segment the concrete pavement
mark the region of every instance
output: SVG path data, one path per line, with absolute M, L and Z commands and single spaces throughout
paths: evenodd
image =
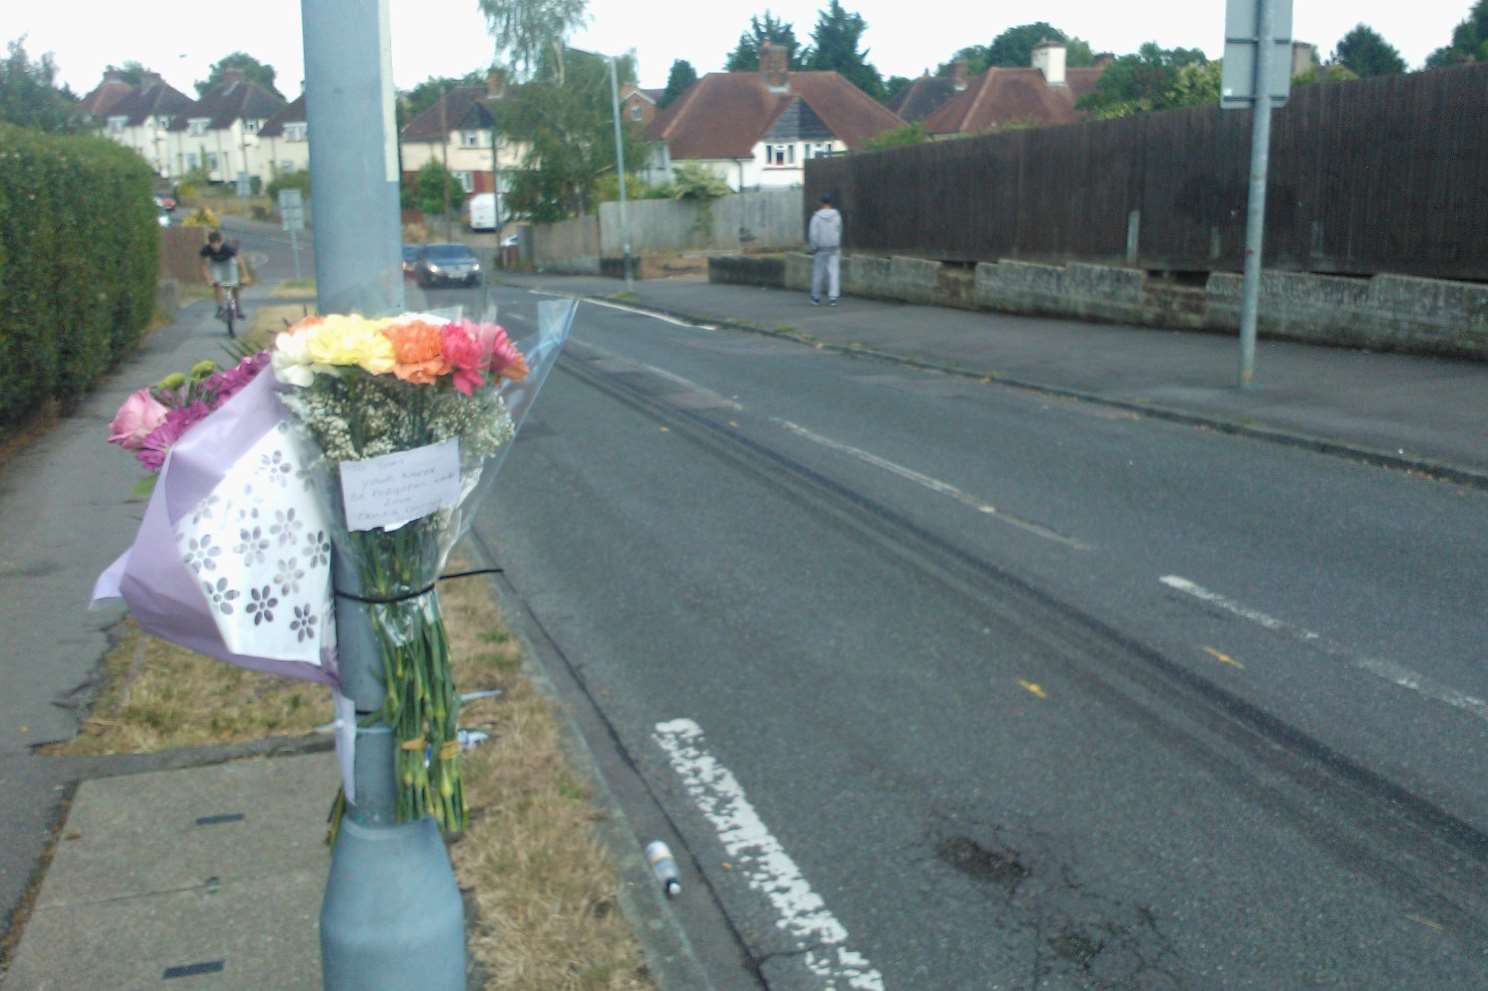
M 687 280 L 637 281 L 633 293 L 619 298 L 623 284 L 607 278 L 510 275 L 502 278 L 513 286 L 613 301 L 698 322 L 722 323 L 822 346 L 1103 403 L 1136 412 L 1305 447 L 1406 470 L 1425 471 L 1464 483 L 1488 488 L 1488 364 L 1264 340 L 1258 343 L 1255 388 L 1236 389 L 1238 345 L 1230 336 L 966 311 L 847 297 L 836 307 L 812 307 L 803 293 Z

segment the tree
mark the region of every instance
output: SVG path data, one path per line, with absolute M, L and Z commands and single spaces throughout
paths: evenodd
M 847 12 L 838 0 L 830 0 L 828 7 L 819 12 L 812 36 L 812 46 L 806 64 L 807 68 L 820 71 L 835 71 L 876 100 L 883 96 L 883 81 L 877 69 L 867 61 L 868 50 L 859 51 L 858 46 L 867 25 L 861 15 Z
M 751 17 L 750 28 L 742 34 L 736 47 L 728 56 L 725 66 L 726 71 L 758 71 L 761 44 L 768 40 L 772 45 L 785 47 L 787 51 L 787 68 L 795 68 L 799 63 L 798 58 L 809 53 L 801 52 L 791 24 L 778 20 L 768 10 L 764 12 L 763 21 L 757 16 Z
M 891 101 L 915 81 L 908 77 L 900 76 L 892 76 L 884 82 L 884 102 Z
M 1296 87 L 1314 84 L 1321 82 L 1355 81 L 1360 77 L 1345 66 L 1334 63 L 1315 68 L 1296 76 L 1292 79 L 1292 87 Z
M 663 109 L 679 96 L 698 79 L 697 73 L 691 64 L 685 60 L 677 59 L 672 63 L 665 89 L 657 105 L 659 109 Z
M 563 81 L 566 38 L 588 22 L 587 0 L 479 0 L 479 8 L 485 16 L 497 48 L 520 79 L 530 78 L 541 72 L 549 59 L 559 82 Z
M 893 129 L 881 132 L 867 139 L 862 146 L 867 150 L 876 150 L 920 144 L 931 140 L 922 121 L 917 121 Z
M 431 160 L 419 169 L 416 175 L 413 196 L 416 207 L 429 217 L 444 214 L 446 190 L 451 211 L 457 213 L 465 195 L 463 188 L 450 172 L 438 160 Z
M 8 43 L 6 57 L 0 64 L 0 120 L 27 127 L 48 131 L 71 131 L 80 129 L 84 123 L 82 113 L 55 84 L 56 67 L 51 53 L 46 53 L 33 62 L 24 49 L 25 36 Z
M 712 169 L 699 163 L 686 161 L 675 164 L 672 170 L 673 178 L 673 194 L 676 199 L 706 201 L 718 198 L 729 194 L 732 190 L 727 181 Z
M 276 73 L 272 67 L 241 51 L 236 51 L 224 57 L 212 65 L 206 80 L 196 81 L 194 85 L 199 98 L 212 89 L 222 84 L 227 70 L 236 69 L 242 72 L 246 80 L 253 82 L 276 94 L 280 95 L 274 84 Z
M 1033 49 L 1042 41 L 1047 40 L 1062 43 L 1066 46 L 1066 66 L 1073 68 L 1094 65 L 1094 54 L 1089 43 L 1077 37 L 1069 36 L 1046 22 L 1041 21 L 1008 28 L 995 38 L 990 45 L 975 45 L 962 48 L 938 68 L 937 75 L 949 75 L 957 59 L 967 59 L 969 76 L 977 75 L 991 67 L 1021 68 L 1031 66 Z
M 129 60 L 117 66 L 112 64 L 107 64 L 103 72 L 106 76 L 111 73 L 116 75 L 124 82 L 137 87 L 142 86 L 145 74 L 151 71 L 137 60 Z
M 1137 53 L 1116 58 L 1102 74 L 1095 90 L 1079 100 L 1077 107 L 1097 118 L 1123 117 L 1138 113 L 1189 105 L 1183 101 L 1202 91 L 1191 69 L 1188 81 L 1180 83 L 1180 70 L 1189 65 L 1205 66 L 1209 63 L 1203 52 L 1197 49 L 1163 49 L 1151 42 L 1142 46 Z
M 1488 61 L 1488 0 L 1479 0 L 1470 10 L 1468 18 L 1458 24 L 1453 33 L 1451 44 L 1432 52 L 1425 62 L 1426 68 L 1437 68 L 1465 62 Z
M 511 215 L 545 223 L 592 211 L 598 201 L 597 187 L 600 177 L 615 170 L 615 150 L 608 61 L 591 53 L 571 49 L 567 52 L 565 80 L 559 82 L 555 65 L 546 64 L 538 78 L 511 91 L 510 97 L 494 106 L 499 131 L 527 149 L 521 168 L 510 172 L 510 188 L 505 200 Z M 627 174 L 641 164 L 645 153 L 633 124 L 626 120 L 621 127 Z M 634 61 L 628 56 L 616 61 L 617 79 L 622 83 L 635 81 Z
M 1331 57 L 1332 62 L 1345 66 L 1361 78 L 1401 73 L 1406 70 L 1406 66 L 1397 49 L 1390 45 L 1374 30 L 1360 23 L 1339 41 Z

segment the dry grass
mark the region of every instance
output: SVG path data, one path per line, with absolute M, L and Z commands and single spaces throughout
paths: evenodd
M 616 904 L 617 874 L 594 832 L 598 814 L 584 779 L 567 763 L 553 706 L 522 672 L 522 647 L 506 630 L 488 583 L 475 577 L 443 583 L 439 594 L 451 641 L 457 683 L 462 691 L 499 688 L 501 696 L 471 703 L 461 712 L 461 728 L 484 730 L 491 738 L 465 756 L 463 772 L 472 825 L 450 848 L 460 886 L 471 891 L 477 907 L 469 937 L 471 952 L 484 966 L 487 988 L 503 991 L 648 991 L 652 988 L 638 943 Z M 78 738 L 50 749 L 53 753 L 92 754 L 144 751 L 302 733 L 332 718 L 327 693 L 319 686 L 245 672 L 144 635 L 131 624 L 104 662 L 105 683 Z M 451 571 L 470 566 L 455 560 Z
M 243 333 L 242 340 L 248 345 L 258 349 L 267 349 L 272 345 L 274 336 L 291 324 L 315 312 L 312 294 L 310 304 L 297 302 L 265 305 L 256 307 L 251 311 L 247 330 Z

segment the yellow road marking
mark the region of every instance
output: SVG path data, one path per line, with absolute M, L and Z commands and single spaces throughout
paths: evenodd
M 660 432 L 669 432 L 669 428 L 665 426 L 662 426 L 659 428 Z
M 1443 926 L 1435 921 L 1416 915 L 1407 915 L 1406 919 L 1417 923 L 1439 932 L 1443 931 Z
M 1047 692 L 1038 684 L 1021 678 L 1017 680 L 1017 684 L 1039 699 L 1047 699 Z
M 1212 647 L 1206 646 L 1201 649 L 1222 663 L 1244 670 L 1246 665 L 1221 652 Z

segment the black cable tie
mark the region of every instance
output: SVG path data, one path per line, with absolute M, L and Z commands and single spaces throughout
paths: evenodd
M 365 597 L 340 590 L 332 590 L 335 597 L 372 605 L 394 604 L 420 597 L 434 591 L 436 583 L 432 583 L 421 589 L 397 596 L 385 597 Z M 436 580 L 441 581 L 478 575 L 504 573 L 502 568 L 483 568 L 443 575 Z

